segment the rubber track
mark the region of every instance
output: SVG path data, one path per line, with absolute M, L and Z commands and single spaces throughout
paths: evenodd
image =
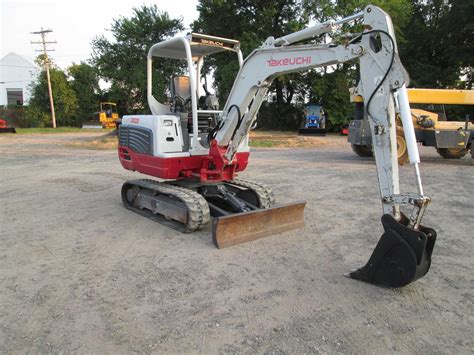
M 184 203 L 188 212 L 188 221 L 186 226 L 176 221 L 172 226 L 170 223 L 162 223 L 186 233 L 192 232 L 207 226 L 210 220 L 210 213 L 208 205 L 205 199 L 198 193 L 192 190 L 182 187 L 165 183 L 161 183 L 153 180 L 143 179 L 138 180 L 130 180 L 125 183 L 153 191 L 159 194 L 163 194 L 174 197 Z M 127 208 L 145 216 L 150 217 L 151 212 L 147 214 L 142 210 L 126 204 Z
M 272 189 L 266 185 L 246 180 L 240 179 L 234 179 L 229 183 L 251 189 L 256 193 L 258 197 L 262 208 L 268 208 L 272 207 L 275 203 L 275 197 Z

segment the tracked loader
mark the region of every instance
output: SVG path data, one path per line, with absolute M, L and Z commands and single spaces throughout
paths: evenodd
M 382 285 L 397 287 L 403 286 L 425 275 L 429 268 L 436 235 L 434 230 L 421 225 L 422 216 L 431 199 L 423 194 L 419 166 L 419 158 L 406 90 L 409 79 L 400 61 L 392 23 L 388 15 L 377 7 L 369 5 L 361 12 L 337 21 L 330 21 L 278 38 L 269 37 L 244 60 L 238 41 L 195 33 L 177 37 L 155 44 L 149 49 L 147 61 L 147 98 L 152 115 L 124 115 L 119 131 L 119 158 L 123 168 L 155 177 L 161 180 L 143 179 L 128 181 L 122 186 L 122 199 L 126 208 L 183 232 L 192 232 L 211 224 L 214 243 L 219 248 L 226 247 L 302 227 L 304 223 L 304 202 L 276 206 L 272 190 L 265 184 L 239 179 L 237 174 L 247 168 L 249 157 L 248 134 L 255 122 L 257 113 L 273 81 L 277 76 L 350 61 L 358 61 L 360 65 L 359 91 L 367 103 L 366 112 L 372 132 L 383 214 L 382 223 L 385 231 L 366 265 L 348 274 L 351 278 Z M 209 56 L 224 51 L 236 54 L 240 68 L 226 103 L 222 110 L 218 109 L 217 98 L 209 93 L 202 97 L 197 94 L 204 60 Z M 188 76 L 174 77 L 170 84 L 171 99 L 169 104 L 159 103 L 152 92 L 153 85 L 154 63 L 163 58 L 183 60 L 187 63 Z M 404 193 L 400 192 L 396 149 L 395 112 L 400 112 L 418 192 Z M 342 25 L 352 21 L 363 21 L 363 32 L 355 34 L 348 44 L 296 44 L 317 36 L 335 32 Z

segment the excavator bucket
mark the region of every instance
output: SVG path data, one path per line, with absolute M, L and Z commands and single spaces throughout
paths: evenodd
M 217 248 L 223 248 L 251 241 L 272 235 L 304 227 L 304 209 L 306 202 L 298 202 L 250 212 L 246 212 L 220 217 L 214 218 L 212 224 L 212 231 L 213 241 Z
M 408 221 L 405 217 L 399 222 L 392 215 L 386 214 L 382 216 L 382 223 L 385 231 L 378 243 L 374 251 L 367 264 L 363 267 L 351 272 L 348 276 L 355 279 L 374 284 L 392 287 L 402 287 L 424 276 L 429 270 L 431 263 L 431 257 L 436 238 L 436 233 L 433 229 L 420 226 L 419 231 L 414 230 L 407 227 Z

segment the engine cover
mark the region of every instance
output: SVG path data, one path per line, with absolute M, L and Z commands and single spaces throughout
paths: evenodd
M 165 153 L 171 153 L 182 152 L 184 147 L 182 133 L 179 118 L 173 115 L 129 115 L 122 118 L 122 123 L 120 127 L 119 138 L 120 146 L 127 147 L 138 153 L 156 156 Z

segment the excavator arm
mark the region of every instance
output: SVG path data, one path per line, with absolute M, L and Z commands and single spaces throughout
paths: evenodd
M 365 114 L 370 121 L 383 212 L 382 223 L 385 230 L 367 265 L 348 274 L 352 278 L 393 287 L 403 286 L 426 274 L 430 266 L 432 252 L 437 232 L 421 225 L 423 214 L 431 199 L 423 194 L 419 166 L 419 157 L 406 89 L 409 83 L 409 78 L 400 61 L 391 18 L 380 8 L 370 5 L 362 12 L 336 22 L 331 21 L 276 39 L 269 37 L 260 48 L 253 51 L 243 62 L 225 106 L 220 124 L 213 137 L 217 145 L 224 149 L 226 162 L 232 162 L 238 148 L 246 138 L 255 120 L 256 115 L 273 80 L 279 75 L 357 60 L 360 66 L 360 78 L 358 90 L 366 103 Z M 400 193 L 397 153 L 395 116 L 396 112 L 400 113 L 408 148 L 410 163 L 413 164 L 417 193 Z M 344 45 L 292 45 L 297 42 L 332 31 L 340 24 L 363 18 L 364 31 Z

